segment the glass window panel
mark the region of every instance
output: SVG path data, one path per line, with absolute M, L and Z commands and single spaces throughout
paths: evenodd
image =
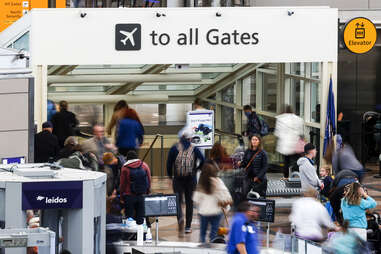
M 243 80 L 242 104 L 245 105 L 249 104 L 255 108 L 256 106 L 256 79 L 255 75 L 251 75 Z
M 291 63 L 289 64 L 288 73 L 291 74 L 295 75 L 304 76 L 305 74 L 305 64 L 303 63 Z
M 318 79 L 320 79 L 321 76 L 320 63 L 312 63 L 311 66 L 311 78 Z
M 294 108 L 295 114 L 296 114 L 302 117 L 304 116 L 304 81 L 302 80 L 291 79 L 292 89 L 292 91 L 294 91 L 295 100 L 294 101 Z
M 153 126 L 158 125 L 159 121 L 159 113 L 158 104 L 129 104 L 129 108 L 130 107 L 134 109 L 138 112 L 140 119 L 143 125 L 149 125 Z
M 192 110 L 192 104 L 167 104 L 166 115 L 166 120 L 167 124 L 173 125 L 174 124 L 182 125 L 186 123 L 186 118 L 187 112 Z
M 311 112 L 311 117 L 310 121 L 313 122 L 320 123 L 320 94 L 321 92 L 319 83 L 315 82 L 311 82 L 311 96 L 310 94 L 311 100 L 310 108 Z
M 92 128 L 96 123 L 104 125 L 104 116 L 103 105 L 95 104 L 69 104 L 69 111 L 72 111 L 76 116 L 79 122 L 79 124 L 81 131 L 83 131 L 87 133 L 92 134 Z
M 263 103 L 262 107 L 264 111 L 267 111 L 276 113 L 277 101 L 277 79 L 276 75 L 269 74 L 265 73 L 262 74 L 263 80 L 263 98 L 262 96 Z
M 20 50 L 22 49 L 26 51 L 29 51 L 29 32 L 27 32 L 19 38 L 14 42 L 11 44 L 10 48 L 18 49 Z
M 230 103 L 234 103 L 235 101 L 235 93 L 234 84 L 231 85 L 226 88 L 222 90 L 222 101 Z
M 235 124 L 234 117 L 235 113 L 234 109 L 229 107 L 223 106 L 221 106 L 222 116 L 222 130 L 229 133 L 234 133 L 235 131 Z

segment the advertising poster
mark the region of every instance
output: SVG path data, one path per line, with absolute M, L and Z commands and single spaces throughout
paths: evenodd
M 187 125 L 191 128 L 193 132 L 192 137 L 192 143 L 198 147 L 205 148 L 211 148 L 214 143 L 214 111 L 210 110 L 197 110 L 188 112 L 187 117 Z

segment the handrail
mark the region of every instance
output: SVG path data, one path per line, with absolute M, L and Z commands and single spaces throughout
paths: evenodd
M 148 155 L 149 153 L 152 149 L 155 143 L 159 137 L 163 137 L 164 136 L 160 134 L 156 134 L 155 138 L 148 149 L 143 157 L 142 161 L 144 161 Z

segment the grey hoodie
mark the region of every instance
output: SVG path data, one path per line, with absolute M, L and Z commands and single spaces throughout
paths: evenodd
M 315 166 L 310 162 L 308 158 L 304 157 L 303 157 L 299 159 L 298 158 L 297 164 L 299 168 L 301 183 L 302 192 L 307 190 L 309 188 L 319 189 L 321 182 L 318 177 Z

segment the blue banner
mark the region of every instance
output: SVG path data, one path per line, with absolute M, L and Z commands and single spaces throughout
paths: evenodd
M 83 205 L 83 185 L 82 181 L 68 181 L 60 182 L 30 182 L 22 184 L 22 210 L 35 209 L 81 209 Z
M 332 85 L 332 78 L 330 78 L 330 82 L 329 87 L 327 105 L 327 114 L 326 118 L 325 135 L 324 140 L 323 155 L 325 155 L 328 146 L 330 142 L 332 142 L 333 137 L 336 133 L 336 124 L 335 126 L 336 120 L 335 107 L 335 103 Z

